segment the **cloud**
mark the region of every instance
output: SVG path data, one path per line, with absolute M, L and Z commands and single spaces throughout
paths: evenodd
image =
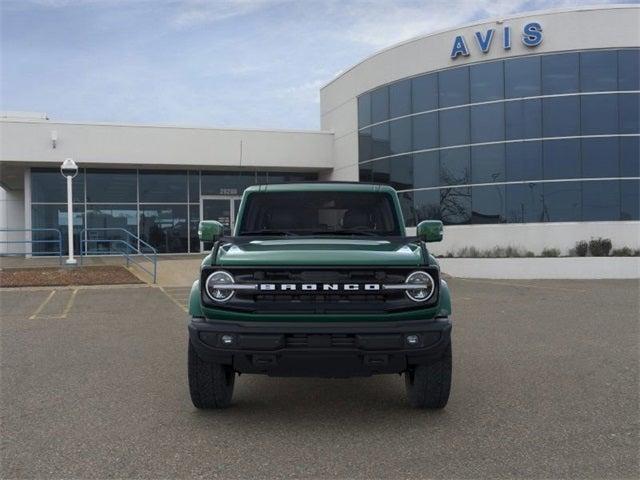
M 186 29 L 206 24 L 210 24 L 229 19 L 250 14 L 272 7 L 277 4 L 285 0 L 218 0 L 214 1 L 200 0 L 183 0 L 177 2 L 181 11 L 173 16 L 170 22 L 172 26 L 178 29 Z

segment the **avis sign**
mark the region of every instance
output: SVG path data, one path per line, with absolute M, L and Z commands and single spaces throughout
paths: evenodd
M 530 22 L 523 26 L 520 38 L 521 42 L 527 47 L 537 47 L 542 41 L 543 37 L 541 24 L 537 22 Z M 481 52 L 488 53 L 496 35 L 496 29 L 490 27 L 486 32 L 476 31 L 474 35 L 475 40 Z M 459 35 L 455 37 L 450 57 L 454 59 L 460 56 L 470 56 L 470 51 L 463 35 Z M 512 39 L 512 31 L 510 26 L 504 26 L 502 30 L 502 49 L 507 50 L 511 49 Z

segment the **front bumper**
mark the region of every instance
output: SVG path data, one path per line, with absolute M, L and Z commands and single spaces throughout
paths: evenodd
M 199 356 L 207 361 L 231 365 L 237 372 L 264 374 L 272 376 L 335 377 L 367 376 L 380 373 L 401 373 L 411 365 L 426 363 L 442 355 L 451 340 L 451 322 L 449 318 L 395 322 L 347 323 L 235 322 L 209 321 L 195 317 L 189 324 L 190 340 Z M 419 340 L 416 345 L 409 345 L 406 335 L 417 335 Z M 222 336 L 232 336 L 232 344 L 223 344 Z

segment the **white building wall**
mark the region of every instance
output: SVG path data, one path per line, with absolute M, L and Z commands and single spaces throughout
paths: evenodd
M 0 186 L 0 254 L 10 252 L 21 253 L 25 252 L 25 245 L 13 243 L 1 243 L 7 241 L 20 240 L 24 240 L 24 232 L 2 232 L 1 230 L 10 229 L 24 229 L 25 211 L 24 192 L 20 190 L 6 190 Z

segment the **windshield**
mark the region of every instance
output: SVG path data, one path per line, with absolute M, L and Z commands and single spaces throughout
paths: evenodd
M 384 193 L 358 192 L 315 191 L 311 192 L 298 191 L 294 192 L 267 192 L 250 194 L 247 198 L 238 232 L 238 235 L 345 235 L 370 236 L 389 236 L 400 235 L 399 223 L 391 195 Z

